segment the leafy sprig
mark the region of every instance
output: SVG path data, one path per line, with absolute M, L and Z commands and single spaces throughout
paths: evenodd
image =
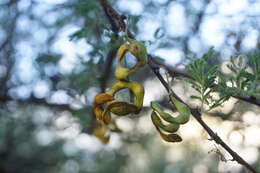
M 204 54 L 201 58 L 197 59 L 193 59 L 189 65 L 187 67 L 188 72 L 192 75 L 192 79 L 188 78 L 184 79 L 191 84 L 192 88 L 193 88 L 199 93 L 199 97 L 198 95 L 192 95 L 191 98 L 199 100 L 201 103 L 201 109 L 203 109 L 203 105 L 206 104 L 210 107 L 207 111 L 208 111 L 218 106 L 219 106 L 229 98 L 229 97 L 225 96 L 218 99 L 214 99 L 213 100 L 212 93 L 217 91 L 215 87 L 219 71 L 219 67 L 216 65 L 211 66 L 209 65 L 208 64 L 209 59 L 215 56 L 215 54 L 213 48 L 210 48 L 208 52 Z
M 192 95 L 191 98 L 199 100 L 201 103 L 201 109 L 203 109 L 203 105 L 205 104 L 209 106 L 209 109 L 207 111 L 222 105 L 226 101 L 233 95 L 239 95 L 248 96 L 252 98 L 256 99 L 260 98 L 260 54 L 256 52 L 247 57 L 246 55 L 240 55 L 231 57 L 230 64 L 226 65 L 231 72 L 231 75 L 222 74 L 219 69 L 218 65 L 209 65 L 208 62 L 211 58 L 215 57 L 213 48 L 212 48 L 200 58 L 196 58 L 192 59 L 190 63 L 187 67 L 187 71 L 191 74 L 192 78 L 188 78 L 184 79 L 200 94 L 198 95 Z M 213 99 L 212 94 L 217 92 L 219 93 L 219 99 Z M 252 72 L 248 70 L 251 66 Z
M 219 85 L 220 83 L 219 91 L 225 94 L 229 94 L 232 95 L 238 94 L 251 97 L 255 99 L 259 99 L 260 97 L 260 54 L 256 52 L 254 52 L 254 53 L 248 56 L 244 55 L 240 55 L 231 57 L 231 62 L 228 66 L 227 64 L 228 69 L 232 72 L 231 75 L 220 75 L 221 79 Z M 226 84 L 229 83 L 229 85 Z

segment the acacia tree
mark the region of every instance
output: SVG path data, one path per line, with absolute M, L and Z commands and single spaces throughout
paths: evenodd
M 213 140 L 227 150 L 233 158 L 231 159 L 243 165 L 251 171 L 256 173 L 256 170 L 252 167 L 242 158 L 235 152 L 215 133 L 211 129 L 202 119 L 202 114 L 204 111 L 204 104 L 208 105 L 209 107 L 207 111 L 219 106 L 231 97 L 235 97 L 259 106 L 260 105 L 259 95 L 259 77 L 260 67 L 259 69 L 260 58 L 258 52 L 250 56 L 254 69 L 252 74 L 246 71 L 247 66 L 246 62 L 246 57 L 241 55 L 237 57 L 237 63 L 234 58 L 231 59 L 231 63 L 228 67 L 234 74 L 234 76 L 226 77 L 219 75 L 220 72 L 217 66 L 210 67 L 207 62 L 213 55 L 213 50 L 208 50 L 210 51 L 201 58 L 191 61 L 189 65 L 187 66 L 188 74 L 171 69 L 164 64 L 156 62 L 152 56 L 148 54 L 149 60 L 149 66 L 168 92 L 170 97 L 176 100 L 174 103 L 177 109 L 180 113 L 187 114 L 191 113 L 194 117 L 203 127 L 207 132 L 211 138 Z M 172 78 L 172 81 L 176 76 L 177 73 L 179 77 L 185 77 L 186 79 L 199 94 L 199 96 L 191 95 L 191 99 L 198 99 L 201 103 L 200 109 L 195 109 L 191 108 L 179 97 L 174 92 L 169 84 L 162 76 L 159 71 L 160 68 L 164 68 Z M 117 34 L 121 30 L 126 32 L 127 38 L 130 34 L 130 38 L 134 39 L 133 34 L 127 30 L 127 25 L 124 23 L 125 15 L 119 15 L 110 5 L 106 0 L 99 0 L 112 27 L 113 32 Z M 163 139 L 169 142 L 180 142 L 182 139 L 177 136 L 172 136 L 164 134 L 159 130 L 161 128 L 167 131 L 168 128 L 157 118 L 159 122 L 156 127 Z M 98 115 L 99 112 L 95 113 L 97 117 L 103 116 L 103 121 L 106 121 L 106 109 L 114 109 L 112 108 L 105 108 L 103 115 Z M 215 92 L 220 92 L 220 98 L 213 100 L 211 94 Z M 190 110 L 190 112 L 186 109 L 178 108 L 178 104 L 181 104 Z M 121 79 L 119 76 L 119 69 L 115 74 L 117 78 Z M 136 65 L 143 60 L 138 59 L 138 54 L 137 56 Z M 119 59 L 116 69 L 121 68 Z M 117 56 L 121 59 L 120 47 Z M 121 70 L 120 72 L 127 74 L 131 72 Z M 97 137 L 103 137 L 104 134 L 98 133 Z M 137 50 L 143 54 L 141 46 Z M 227 85 L 227 82 L 231 82 L 231 87 Z M 121 109 L 127 109 L 123 104 Z M 120 115 L 124 115 L 126 113 L 117 113 Z M 156 120 L 153 120 L 153 121 L 156 126 Z M 131 53 L 135 55 L 135 51 Z M 130 41 L 130 44 L 135 44 Z M 106 101 L 101 103 L 108 103 Z M 162 109 L 158 112 L 161 113 Z M 130 52 L 131 52 L 131 48 L 129 48 Z M 115 110 L 118 105 L 115 106 Z
M 56 116 L 65 111 L 71 112 L 72 116 L 77 118 L 82 128 L 82 133 L 92 134 L 95 129 L 95 118 L 92 114 L 92 105 L 93 97 L 89 95 L 96 95 L 99 86 L 100 93 L 111 87 L 114 79 L 114 63 L 119 47 L 126 42 L 124 37 L 125 31 L 130 39 L 140 40 L 140 25 L 142 26 L 146 23 L 139 22 L 146 13 L 151 14 L 160 9 L 165 10 L 173 1 L 158 2 L 148 1 L 144 4 L 148 9 L 141 15 L 127 15 L 126 11 L 119 14 L 106 0 L 94 1 L 71 1 L 56 5 L 41 15 L 35 13 L 40 2 L 32 1 L 23 7 L 23 1 L 6 1 L 1 5 L 3 12 L 1 23 L 6 36 L 1 41 L 1 62 L 3 69 L 1 75 L 1 92 L 0 96 L 1 104 L 1 117 L 5 123 L 1 131 L 4 139 L 1 154 L 2 161 L 1 169 L 5 172 L 16 172 L 20 167 L 27 168 L 24 172 L 31 169 L 29 164 L 41 150 L 24 155 L 16 152 L 9 152 L 21 144 L 17 142 L 13 142 L 15 138 L 24 141 L 16 136 L 27 136 L 15 133 L 19 127 L 17 123 L 17 117 L 12 115 L 18 112 L 17 105 L 24 110 L 28 104 L 43 106 L 55 111 Z M 209 135 L 209 139 L 214 141 L 228 151 L 233 159 L 253 172 L 257 172 L 255 167 L 260 165 L 250 166 L 245 159 L 241 158 L 239 151 L 237 153 L 209 127 L 203 119 L 208 115 L 221 117 L 225 120 L 232 120 L 232 115 L 228 116 L 214 110 L 226 104 L 231 97 L 240 100 L 239 104 L 253 105 L 252 107 L 248 106 L 248 110 L 259 110 L 259 72 L 259 51 L 242 53 L 242 42 L 245 37 L 243 33 L 243 28 L 237 33 L 230 31 L 226 39 L 235 38 L 234 44 L 223 44 L 222 50 L 226 47 L 237 51 L 227 67 L 232 72 L 228 75 L 221 72 L 219 64 L 221 54 L 211 49 L 202 56 L 197 55 L 191 51 L 192 47 L 190 43 L 193 35 L 199 35 L 203 23 L 211 14 L 205 10 L 215 2 L 205 0 L 199 9 L 193 10 L 194 4 L 179 2 L 184 7 L 191 24 L 186 28 L 189 28 L 188 34 L 179 36 L 166 34 L 166 29 L 172 26 L 161 27 L 154 31 L 154 42 L 147 39 L 145 44 L 148 51 L 148 63 L 144 69 L 130 78 L 142 84 L 148 77 L 155 76 L 164 87 L 167 94 L 161 102 L 164 106 L 169 107 L 168 95 L 187 106 L 193 116 Z M 24 35 L 33 43 L 34 33 L 29 30 L 38 31 L 32 27 L 26 30 L 18 22 L 25 17 L 39 26 L 48 31 L 47 37 L 42 45 L 36 44 L 42 49 L 37 49 L 32 61 L 36 66 L 36 77 L 48 83 L 49 91 L 46 95 L 32 94 L 19 95 L 17 91 L 27 85 L 31 85 L 32 82 L 24 80 L 20 75 L 18 66 L 19 62 L 17 52 L 28 49 L 28 45 L 19 49 L 17 45 L 25 43 Z M 78 26 L 78 30 L 71 35 L 70 39 L 75 42 L 84 39 L 91 48 L 84 56 L 80 55 L 74 58 L 79 60 L 77 68 L 68 73 L 57 72 L 56 68 L 62 60 L 60 52 L 52 48 L 55 44 L 55 40 L 61 31 L 72 23 Z M 178 47 L 184 54 L 183 62 L 185 68 L 180 69 L 155 56 L 149 47 L 166 48 Z M 73 157 L 65 157 L 59 152 L 59 157 L 51 159 L 46 159 L 53 151 L 52 147 L 57 148 L 62 141 L 58 141 L 46 150 L 51 152 L 39 159 L 36 163 L 44 162 L 48 165 L 56 161 L 66 162 L 65 166 L 76 164 L 66 160 L 72 159 L 80 161 Z M 188 98 L 177 93 L 172 87 L 182 82 L 189 83 L 194 90 L 187 93 Z M 53 96 L 61 91 L 66 91 L 66 95 L 70 97 L 69 101 L 58 103 L 53 100 Z M 37 115 L 31 115 L 20 125 L 27 124 L 21 131 L 33 131 L 35 122 L 30 120 Z M 249 16 L 242 24 L 251 23 L 256 29 L 260 27 L 254 24 L 258 16 Z M 120 171 L 120 167 L 112 169 L 109 163 L 104 163 L 104 167 L 98 171 L 103 172 L 109 168 L 116 172 Z M 58 11 L 64 13 L 52 21 L 47 15 Z M 25 158 L 14 169 L 10 169 L 17 158 Z M 220 150 L 213 149 L 219 155 L 222 161 L 227 161 Z M 77 108 L 72 106 L 76 101 L 81 103 Z M 83 95 L 87 97 L 85 103 L 80 100 Z M 195 105 L 191 104 L 192 99 L 199 102 Z M 111 1 L 114 7 L 118 1 Z M 122 154 L 117 154 L 118 158 L 123 158 Z M 125 159 L 121 159 L 122 164 L 126 164 Z M 149 111 L 150 106 L 142 108 Z M 158 166 L 154 171 L 163 169 Z M 138 115 L 144 114 L 149 115 L 147 111 Z M 147 34 L 142 32 L 141 37 Z M 30 145 L 34 146 L 33 139 Z M 31 133 L 28 138 L 33 138 Z M 120 163 L 117 159 L 114 163 Z M 47 173 L 52 169 L 46 169 Z M 40 167 L 36 165 L 35 170 Z M 22 90 L 25 94 L 27 90 Z M 128 143 L 131 143 L 130 137 Z M 215 97 L 216 93 L 220 94 Z

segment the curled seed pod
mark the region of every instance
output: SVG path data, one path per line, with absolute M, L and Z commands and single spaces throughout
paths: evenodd
M 155 102 L 151 102 L 151 106 L 155 112 L 156 111 L 159 114 L 162 119 L 170 123 L 184 124 L 188 122 L 190 118 L 190 112 L 186 105 L 185 106 L 182 102 L 181 105 L 179 101 L 176 102 L 176 99 L 174 100 L 176 104 L 171 100 L 172 104 L 174 104 L 175 105 L 177 110 L 179 113 L 180 114 L 176 117 L 171 116 L 169 113 L 164 112 L 164 111 L 160 104 Z
M 112 101 L 107 103 L 106 107 L 103 112 L 102 115 L 102 119 L 104 123 L 109 124 L 111 119 L 111 114 L 108 112 L 111 112 L 117 115 L 122 116 L 132 113 L 136 113 L 138 110 L 137 106 L 131 103 L 130 103 L 123 101 L 114 100 Z
M 125 79 L 134 69 L 134 67 L 130 68 L 126 68 L 121 65 L 121 61 L 122 61 L 127 51 L 129 51 L 129 46 L 128 44 L 124 44 L 120 46 L 117 52 L 117 60 L 115 72 L 115 75 L 117 79 Z
M 101 120 L 106 124 L 108 125 L 111 121 L 112 118 L 110 112 L 105 109 L 102 114 L 101 116 Z
M 141 42 L 136 40 L 130 39 L 127 40 L 130 42 L 130 46 L 129 51 L 136 57 L 137 57 L 139 63 L 138 66 L 141 67 L 142 67 L 147 64 L 148 61 L 147 52 L 145 45 Z
M 167 132 L 172 133 L 176 132 L 179 128 L 180 127 L 179 124 L 174 123 L 168 124 L 167 125 L 163 124 L 163 123 L 160 118 L 157 114 L 157 113 L 153 111 L 151 115 L 151 117 L 153 124 L 157 127 L 162 129 Z
M 163 111 L 163 109 L 160 104 L 155 102 L 151 102 L 151 106 L 153 110 L 151 117 L 152 121 L 160 135 L 165 141 L 170 142 L 178 142 L 182 141 L 182 138 L 178 135 L 173 132 L 176 132 L 179 128 L 180 124 L 183 124 L 185 123 L 189 120 L 189 116 L 187 119 L 187 112 L 182 112 L 176 117 L 173 117 L 169 114 Z M 167 125 L 163 124 L 163 123 L 160 118 L 170 123 L 170 124 Z M 180 104 L 176 103 L 178 104 L 178 109 L 177 107 L 178 112 L 180 107 L 182 111 L 183 111 L 183 105 L 180 106 Z M 169 134 L 163 133 L 162 130 L 166 132 L 169 132 Z
M 158 127 L 154 124 L 156 128 L 156 129 L 159 133 L 163 140 L 165 140 L 167 142 L 181 142 L 182 140 L 182 139 L 178 134 L 172 133 L 167 134 L 162 132 L 159 127 Z
M 184 124 L 188 122 L 190 118 L 191 113 L 189 108 L 184 104 L 181 102 L 180 102 L 177 100 L 172 96 L 170 96 L 170 100 L 172 104 L 174 104 L 176 108 L 179 113 L 179 114 L 175 119 L 176 122 L 180 124 Z
M 107 105 L 105 110 L 111 111 L 113 113 L 117 115 L 122 116 L 126 115 L 130 113 L 136 113 L 138 111 L 138 107 L 135 105 L 131 103 L 129 103 L 125 101 L 122 101 L 114 100 L 110 102 Z
M 114 97 L 106 93 L 100 93 L 96 95 L 94 99 L 94 104 L 101 105 L 99 104 L 103 104 L 109 101 L 114 100 Z
M 98 106 L 94 106 L 93 109 L 93 111 L 94 115 L 98 118 L 96 119 L 101 119 L 103 111 L 102 107 Z
M 111 112 L 117 115 L 121 116 L 126 115 L 130 113 L 134 113 L 136 114 L 140 112 L 143 105 L 144 91 L 143 86 L 136 82 L 126 81 L 127 76 L 131 73 L 142 67 L 148 63 L 146 48 L 143 43 L 127 38 L 128 43 L 123 45 L 118 49 L 117 56 L 117 61 L 115 73 L 116 78 L 119 79 L 106 93 L 101 93 L 96 95 L 94 103 L 93 111 L 98 120 L 97 121 L 93 133 L 96 136 L 104 143 L 107 143 L 109 140 L 109 136 L 106 135 L 108 130 L 120 133 L 121 131 L 117 126 L 114 119 L 111 116 Z M 133 101 L 128 102 L 114 99 L 115 93 L 125 88 L 129 89 L 133 97 Z M 130 68 L 126 68 L 121 65 L 121 62 L 125 55 L 129 51 L 136 59 L 136 64 Z M 165 128 L 173 131 L 172 127 L 166 125 Z M 109 130 L 109 126 L 113 126 Z M 166 137 L 171 138 L 171 137 L 166 135 Z
M 102 114 L 104 110 L 102 106 L 104 104 L 110 101 L 114 100 L 114 97 L 106 93 L 100 93 L 96 95 L 94 101 L 93 113 L 94 113 L 97 118 L 97 119 L 101 119 L 102 115 Z
M 159 103 L 155 102 L 151 102 L 151 106 L 153 110 L 159 114 L 162 119 L 170 123 L 176 123 L 176 121 L 174 117 L 168 113 L 164 112 L 163 108 L 162 107 Z
M 142 85 L 136 82 L 124 81 L 117 81 L 106 93 L 113 96 L 113 98 L 116 93 L 117 92 L 123 89 L 128 88 L 130 91 L 132 95 L 133 93 L 134 99 L 133 103 L 129 103 L 128 105 L 134 104 L 137 108 L 136 112 L 133 113 L 139 113 L 143 105 L 144 91 L 144 89 Z M 113 110 L 115 109 L 111 108 L 111 112 L 112 112 L 116 114 L 118 112 L 113 112 Z M 124 104 L 125 107 L 128 104 Z
M 147 58 L 147 53 L 146 48 L 144 44 L 140 42 L 135 40 L 130 39 L 128 40 L 130 44 L 124 44 L 118 49 L 117 56 L 117 61 L 115 73 L 116 78 L 121 80 L 126 78 L 129 74 L 137 70 L 137 69 L 142 67 L 146 64 L 147 64 L 148 59 Z M 127 51 L 129 51 L 136 59 L 136 63 L 133 67 L 129 68 L 126 68 L 121 65 L 121 61 L 122 61 Z
M 162 132 L 158 130 L 160 134 L 161 137 L 167 142 L 181 142 L 182 140 L 182 138 L 177 134 L 165 134 Z

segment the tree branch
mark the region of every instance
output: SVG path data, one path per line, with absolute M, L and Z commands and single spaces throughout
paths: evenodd
M 0 97 L 0 104 L 2 103 L 6 103 L 10 101 L 13 101 L 19 103 L 20 106 L 22 104 L 26 105 L 31 104 L 35 104 L 44 106 L 52 108 L 59 110 L 67 110 L 71 112 L 72 111 L 74 110 L 67 104 L 55 104 L 49 103 L 44 99 L 37 98 L 32 96 L 29 98 L 25 100 L 21 100 L 12 98 L 9 96 L 5 95 Z
M 114 56 L 115 58 L 118 46 L 117 48 L 113 48 L 109 51 L 106 59 L 104 65 L 104 69 L 102 74 L 100 78 L 99 77 L 100 83 L 101 92 L 105 92 L 106 87 L 108 79 L 109 79 L 111 72 L 113 64 Z M 113 42 L 110 43 L 113 44 Z
M 174 97 L 179 101 L 185 104 L 191 111 L 191 113 L 193 116 L 200 124 L 205 130 L 211 138 L 211 140 L 213 140 L 218 144 L 225 148 L 227 152 L 231 155 L 233 159 L 231 160 L 235 161 L 244 166 L 248 169 L 254 173 L 257 173 L 257 171 L 250 165 L 240 156 L 227 145 L 207 124 L 203 121 L 200 111 L 197 109 L 192 108 L 184 102 L 181 98 L 177 96 L 167 83 L 163 78 L 159 72 L 159 68 L 161 67 L 157 67 L 154 65 L 150 66 L 157 77 L 163 85 L 168 92 L 168 93 Z
M 169 94 L 176 98 L 179 101 L 185 104 L 190 109 L 193 116 L 201 125 L 204 128 L 211 138 L 213 140 L 218 144 L 227 150 L 226 151 L 234 158 L 231 160 L 234 160 L 243 165 L 247 168 L 254 173 L 257 173 L 255 169 L 250 165 L 241 157 L 234 151 L 216 134 L 203 120 L 200 112 L 198 109 L 194 109 L 192 108 L 184 102 L 181 98 L 177 96 L 168 84 L 164 79 L 159 72 L 159 68 L 161 68 L 155 64 L 154 65 L 150 57 L 149 61 L 149 65 L 153 71 L 154 73 L 163 85 Z
M 163 63 L 160 62 L 154 59 L 152 59 L 153 62 L 159 66 L 164 68 L 170 75 L 170 76 L 174 78 L 177 77 L 185 77 L 190 79 L 194 79 L 191 75 L 187 73 L 168 66 Z M 253 98 L 249 96 L 237 95 L 233 95 L 231 96 L 240 100 L 242 100 L 255 105 L 260 106 L 260 100 L 258 99 Z M 214 88 L 216 88 L 220 87 L 216 84 L 210 87 Z
M 198 109 L 195 109 L 191 108 L 185 103 L 173 92 L 171 88 L 161 75 L 159 72 L 160 67 L 158 64 L 154 63 L 154 60 L 151 55 L 148 55 L 149 59 L 149 63 L 148 64 L 151 69 L 163 85 L 167 91 L 167 92 L 173 96 L 178 100 L 185 104 L 190 108 L 191 112 L 194 117 L 201 125 L 207 132 L 212 139 L 213 140 L 218 144 L 225 148 L 233 158 L 236 161 L 247 168 L 254 173 L 258 172 L 252 167 L 242 158 L 227 145 L 217 134 L 213 132 L 209 126 L 202 120 L 201 115 L 201 114 Z M 116 23 L 124 23 L 124 21 L 123 20 L 117 17 L 114 18 L 113 16 L 120 16 L 112 7 L 107 0 L 100 0 L 100 2 L 105 12 L 109 11 L 109 10 L 113 12 L 111 14 L 107 13 L 106 14 L 109 19 L 110 22 L 112 27 L 115 27 L 111 24 Z M 123 32 L 125 28 L 125 25 L 118 25 L 116 30 L 118 31 L 122 30 Z M 130 37 L 133 38 L 133 34 L 129 34 Z M 121 22 L 117 21 L 121 20 Z M 178 73 L 179 75 L 182 73 Z

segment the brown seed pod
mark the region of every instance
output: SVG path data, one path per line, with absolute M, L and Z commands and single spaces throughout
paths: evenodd
M 97 119 L 101 119 L 103 111 L 104 111 L 103 106 L 106 103 L 110 101 L 114 100 L 114 97 L 106 93 L 100 93 L 96 95 L 94 101 L 93 113 L 94 113 L 97 118 Z

